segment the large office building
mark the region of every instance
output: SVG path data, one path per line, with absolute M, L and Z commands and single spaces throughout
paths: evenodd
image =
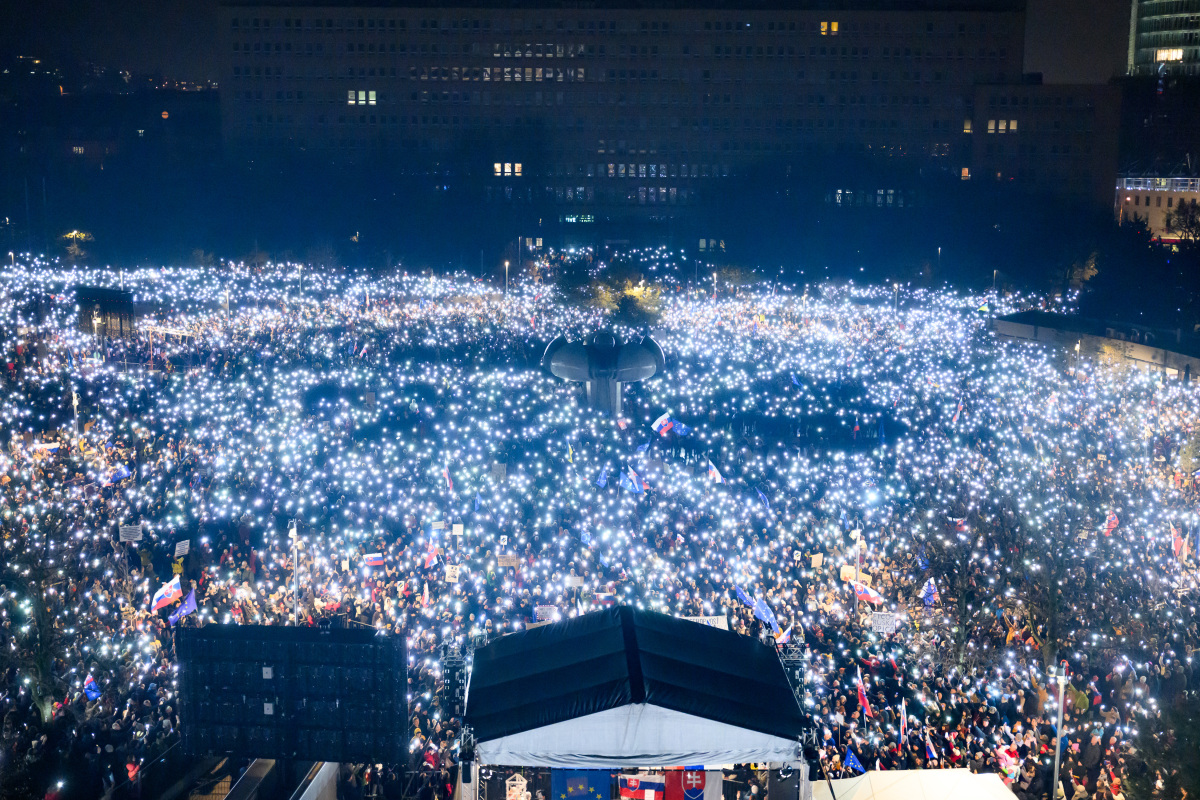
M 469 186 L 484 202 L 532 206 L 567 223 L 622 216 L 657 219 L 681 216 L 689 208 L 733 197 L 779 198 L 803 191 L 828 203 L 901 209 L 917 205 L 929 181 L 991 181 L 1107 206 L 1116 169 L 1115 92 L 1101 87 L 1047 87 L 1023 74 L 1024 0 L 751 0 L 599 0 L 595 2 L 480 0 L 456 8 L 424 2 L 302 2 L 229 0 L 221 7 L 223 136 L 227 153 L 256 158 L 299 152 L 333 163 L 378 165 L 414 175 L 435 176 L 437 186 Z
M 1132 0 L 1127 64 L 1129 74 L 1143 77 L 1161 75 L 1200 77 L 1200 0 Z

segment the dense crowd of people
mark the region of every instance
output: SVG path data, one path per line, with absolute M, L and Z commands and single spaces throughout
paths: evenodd
M 943 292 L 830 285 L 805 290 L 709 287 L 703 296 L 671 287 L 652 335 L 667 355 L 663 373 L 626 388 L 624 416 L 611 420 L 587 408 L 580 386 L 555 380 L 538 366 L 546 342 L 612 325 L 622 337 L 639 336 L 600 310 L 570 302 L 552 286 L 527 282 L 505 294 L 469 279 L 303 273 L 294 268 L 86 271 L 33 262 L 5 272 L 0 503 L 4 566 L 0 579 L 0 713 L 3 719 L 0 783 L 42 793 L 136 795 L 143 773 L 179 743 L 173 632 L 177 626 L 224 624 L 316 625 L 323 618 L 406 637 L 410 654 L 411 764 L 353 771 L 353 786 L 449 798 L 454 784 L 462 722 L 447 713 L 439 693 L 443 644 L 467 644 L 616 602 L 683 616 L 725 616 L 732 628 L 778 646 L 797 667 L 797 687 L 820 735 L 813 769 L 834 778 L 867 769 L 963 767 L 1000 774 L 1020 798 L 1049 797 L 1058 747 L 1066 798 L 1121 799 L 1128 776 L 1146 768 L 1135 748 L 1137 730 L 1194 688 L 1196 483 L 1179 464 L 1196 430 L 1197 393 L 1182 381 L 998 340 L 986 321 L 1015 302 Z M 121 337 L 74 298 L 78 285 L 114 286 L 119 280 L 149 313 L 134 337 Z M 1063 731 L 1056 728 L 1058 685 L 1047 667 L 1062 662 L 1068 673 Z M 179 597 L 155 609 L 158 589 L 178 577 Z M 651 425 L 665 413 L 678 423 L 662 436 Z

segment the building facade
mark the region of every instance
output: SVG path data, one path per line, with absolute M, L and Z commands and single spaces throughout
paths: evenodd
M 1200 77 L 1200 0 L 1132 0 L 1127 65 L 1129 74 L 1144 77 L 1159 75 L 1180 75 Z
M 1200 202 L 1200 175 L 1181 169 L 1168 173 L 1130 173 L 1119 176 L 1114 195 L 1114 213 L 1120 222 L 1135 215 L 1145 219 L 1152 234 L 1165 242 L 1178 242 L 1180 237 L 1177 231 L 1170 230 L 1167 224 L 1167 215 L 1172 213 L 1182 201 Z
M 231 0 L 220 9 L 222 131 L 227 152 L 251 158 L 297 152 L 338 163 L 388 165 L 421 177 L 436 190 L 465 185 L 491 203 L 532 205 L 569 223 L 631 213 L 645 217 L 672 217 L 682 209 L 739 196 L 778 197 L 809 190 L 833 203 L 850 191 L 850 204 L 902 208 L 917 202 L 923 181 L 992 179 L 1041 190 L 1054 166 L 1077 177 L 1051 187 L 1071 199 L 1107 204 L 1115 170 L 1116 152 L 1092 142 L 1108 97 L 1094 94 L 1062 104 L 1073 89 L 1030 84 L 1022 75 L 1025 17 L 1023 0 L 891 0 L 783 2 L 512 2 L 480 0 L 469 7 L 447 8 L 426 4 L 319 4 Z M 1051 143 L 1054 114 L 1069 120 L 1062 144 Z

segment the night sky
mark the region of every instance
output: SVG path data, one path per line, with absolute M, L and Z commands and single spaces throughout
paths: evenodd
M 217 80 L 219 67 L 215 47 L 216 0 L 38 0 L 34 2 L 5 2 L 0 13 L 0 44 L 6 53 L 53 57 L 63 55 L 142 73 L 161 72 L 166 78 L 192 81 Z M 1130 0 L 1028 0 L 1026 71 L 1043 73 L 1047 83 L 1100 83 L 1124 72 Z

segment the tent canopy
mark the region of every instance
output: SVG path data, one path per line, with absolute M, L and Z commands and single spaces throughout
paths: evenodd
M 1013 794 L 997 774 L 975 774 L 967 769 L 870 771 L 856 777 L 831 781 L 837 800 L 959 800 L 964 797 L 973 800 L 1013 800 Z M 831 800 L 829 784 L 815 777 L 812 783 L 813 800 Z
M 673 766 L 795 760 L 798 738 L 807 726 L 778 658 L 771 648 L 749 637 L 657 613 L 620 606 L 507 636 L 477 650 L 467 698 L 466 721 L 473 729 L 480 761 L 488 764 L 572 767 Z

